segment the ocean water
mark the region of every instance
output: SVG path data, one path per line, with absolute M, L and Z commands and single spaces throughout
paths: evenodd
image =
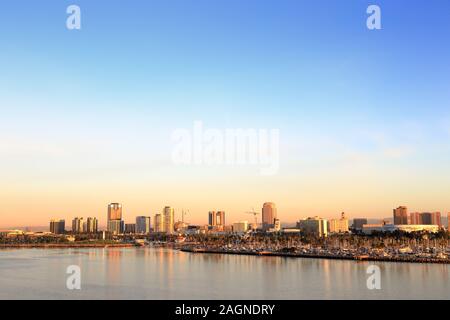
M 162 248 L 102 248 L 99 249 L 0 249 L 0 299 L 176 299 L 356 299 L 450 299 L 450 265 L 350 261 L 294 258 L 188 253 Z M 72 265 L 79 266 L 81 273 L 81 290 L 69 290 L 66 284 L 68 277 L 67 268 Z M 371 275 L 367 273 L 367 268 L 373 264 L 379 266 L 381 289 L 368 290 L 367 281 Z

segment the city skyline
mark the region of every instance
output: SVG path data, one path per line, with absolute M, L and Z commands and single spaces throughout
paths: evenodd
M 267 207 L 274 208 L 274 214 L 273 219 L 285 224 L 294 224 L 302 219 L 310 217 L 319 217 L 330 221 L 345 217 L 349 220 L 358 219 L 365 219 L 382 221 L 386 219 L 390 220 L 394 224 L 416 224 L 420 225 L 423 215 L 430 216 L 426 224 L 433 224 L 444 225 L 443 220 L 447 220 L 450 216 L 450 211 L 436 211 L 426 210 L 422 211 L 412 210 L 407 206 L 401 206 L 391 209 L 391 215 L 381 215 L 373 217 L 368 217 L 362 214 L 356 215 L 348 214 L 347 212 L 333 213 L 328 215 L 318 214 L 298 214 L 294 220 L 287 220 L 277 214 L 277 204 L 273 202 L 264 202 L 261 209 L 257 214 L 258 225 L 267 230 L 268 222 L 264 223 L 264 215 L 267 215 Z M 47 221 L 65 221 L 71 225 L 76 220 L 80 223 L 78 229 L 83 228 L 83 220 L 86 216 L 85 226 L 89 219 L 95 219 L 95 224 L 100 228 L 109 229 L 108 221 L 111 214 L 111 207 L 113 206 L 119 209 L 115 220 L 122 224 L 122 229 L 127 224 L 137 224 L 137 218 L 148 218 L 152 229 L 154 229 L 156 224 L 161 224 L 159 230 L 165 232 L 166 229 L 171 230 L 176 222 L 181 222 L 183 218 L 182 212 L 186 209 L 178 210 L 171 206 L 164 206 L 161 211 L 156 211 L 152 214 L 143 215 L 130 213 L 126 214 L 126 210 L 122 211 L 123 207 L 122 203 L 115 202 L 107 204 L 106 218 L 102 218 L 102 214 L 94 215 L 75 215 L 71 216 L 59 215 L 50 215 Z M 225 218 L 225 210 L 215 211 L 210 211 L 196 215 L 199 218 L 193 221 L 185 218 L 184 222 L 199 226 L 208 225 L 215 226 L 216 222 L 211 223 L 213 217 L 220 221 Z M 252 225 L 255 220 L 247 215 L 247 214 L 256 212 L 242 212 L 231 216 L 235 218 L 227 224 L 219 224 L 223 226 L 245 221 Z M 0 229 L 5 229 L 13 227 L 45 227 L 46 221 L 37 224 L 9 225 L 2 226 L 0 220 Z M 405 219 L 400 220 L 396 220 L 396 214 L 400 208 Z M 166 217 L 171 217 L 171 222 L 167 224 Z M 436 223 L 437 219 L 439 219 L 439 223 Z
M 0 158 L 1 188 L 0 227 L 45 225 L 52 217 L 97 216 L 104 226 L 104 204 L 113 200 L 125 204 L 124 219 L 132 222 L 134 216 L 159 214 L 164 204 L 169 204 L 179 212 L 184 208 L 191 210 L 187 218 L 193 223 L 204 221 L 204 213 L 216 208 L 226 211 L 229 222 L 242 220 L 242 213 L 261 206 L 268 199 L 276 203 L 282 221 L 294 221 L 300 216 L 334 216 L 343 211 L 352 217 L 378 218 L 391 216 L 392 209 L 403 203 L 420 212 L 450 212 L 450 147 L 450 46 L 448 39 L 450 3 L 442 1 L 433 7 L 422 1 L 411 5 L 407 0 L 377 2 L 382 12 L 382 30 L 369 30 L 366 26 L 368 1 L 359 0 L 343 2 L 283 0 L 283 6 L 273 2 L 243 1 L 137 1 L 131 6 L 101 1 L 77 1 L 83 16 L 81 30 L 68 30 L 65 23 L 67 6 L 46 0 L 32 3 L 20 0 L 4 4 L 0 13 L 0 26 L 2 73 L 0 80 Z M 191 133 L 195 121 L 201 121 L 205 127 L 222 132 L 230 128 L 279 129 L 279 169 L 274 175 L 262 176 L 258 166 L 194 165 L 176 165 L 173 161 L 173 133 L 182 128 Z

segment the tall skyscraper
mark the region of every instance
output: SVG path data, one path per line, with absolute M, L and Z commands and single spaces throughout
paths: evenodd
M 72 220 L 72 232 L 75 233 L 81 233 L 83 232 L 83 228 L 84 222 L 83 218 L 79 218 L 77 217 Z
M 407 225 L 408 223 L 408 218 L 407 207 L 403 206 L 401 206 L 396 209 L 393 210 L 393 214 L 394 222 L 395 225 Z
M 157 232 L 163 232 L 163 226 L 164 216 L 160 214 L 156 214 L 154 218 L 154 231 Z
M 151 223 L 151 218 L 146 216 L 139 216 L 137 217 L 136 218 L 136 233 L 141 234 L 148 234 L 150 233 Z
M 52 219 L 50 222 L 50 232 L 54 234 L 64 234 L 65 232 L 65 220 L 58 220 Z
M 263 204 L 262 213 L 262 226 L 263 230 L 267 231 L 268 229 L 273 227 L 274 222 L 277 217 L 277 209 L 275 204 L 271 202 L 268 202 Z
M 216 212 L 214 211 L 210 211 L 208 214 L 208 225 L 211 226 L 215 226 L 216 224 Z
M 108 205 L 108 220 L 121 220 L 122 218 L 122 208 L 121 204 L 117 203 L 112 203 Z
M 114 234 L 122 234 L 124 231 L 124 223 L 122 220 L 122 205 L 118 203 L 112 203 L 108 205 L 107 228 L 108 231 Z
M 225 212 L 223 211 L 210 211 L 208 214 L 208 225 L 214 227 L 214 229 L 219 230 L 223 230 L 225 226 Z
M 98 231 L 98 222 L 97 218 L 88 217 L 86 223 L 86 228 L 85 232 L 90 233 L 97 233 Z
M 163 210 L 163 232 L 170 234 L 174 233 L 174 209 L 168 206 L 166 206 Z
M 216 225 L 224 227 L 225 225 L 225 212 L 223 211 L 218 211 L 216 214 Z

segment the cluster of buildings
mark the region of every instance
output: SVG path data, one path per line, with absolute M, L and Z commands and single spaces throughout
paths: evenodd
M 174 209 L 168 206 L 165 207 L 162 214 L 156 214 L 154 217 L 154 226 L 152 230 L 151 225 L 151 217 L 147 216 L 140 216 L 136 217 L 135 223 L 125 223 L 123 219 L 122 210 L 122 205 L 118 203 L 112 203 L 108 205 L 107 212 L 107 224 L 106 231 L 114 235 L 123 234 L 147 234 L 151 232 L 157 232 L 171 234 L 175 232 L 177 228 L 181 227 L 174 222 Z M 87 233 L 96 233 L 99 231 L 98 220 L 90 217 L 85 220 L 83 218 L 77 217 L 72 220 L 72 233 L 76 234 Z M 50 221 L 50 232 L 54 234 L 64 234 L 66 231 L 66 225 L 65 220 L 58 220 L 54 219 Z
M 137 216 L 135 223 L 129 223 L 125 224 L 122 218 L 122 206 L 118 203 L 112 203 L 108 205 L 108 210 L 107 231 L 113 234 L 147 234 L 152 231 L 151 224 L 151 217 L 147 216 Z M 168 206 L 165 206 L 162 214 L 156 214 L 154 217 L 154 226 L 153 231 L 156 232 L 171 234 L 175 232 L 174 209 Z
M 184 213 L 182 221 L 175 222 L 174 209 L 169 206 L 164 207 L 162 213 L 154 215 L 152 227 L 152 219 L 148 216 L 137 216 L 135 223 L 125 224 L 122 215 L 122 205 L 118 203 L 112 203 L 108 205 L 107 222 L 107 231 L 113 235 L 124 234 L 148 234 L 152 232 L 159 233 L 172 234 L 181 232 L 188 233 L 235 233 L 242 234 L 252 231 L 258 231 L 267 233 L 274 232 L 284 232 L 288 233 L 299 232 L 320 237 L 325 237 L 329 234 L 356 232 L 367 234 L 377 231 L 382 232 L 392 232 L 398 230 L 409 232 L 418 231 L 438 232 L 442 227 L 441 212 L 414 212 L 408 215 L 408 207 L 401 206 L 393 210 L 393 224 L 383 220 L 382 223 L 370 224 L 366 218 L 353 218 L 353 224 L 350 228 L 348 219 L 343 212 L 339 218 L 325 219 L 317 216 L 299 220 L 294 228 L 282 228 L 281 223 L 277 216 L 277 208 L 274 202 L 265 202 L 260 212 L 247 212 L 255 215 L 255 222 L 239 221 L 230 225 L 226 225 L 225 211 L 208 211 L 208 224 L 203 226 L 192 226 L 184 222 Z M 76 234 L 85 233 L 98 233 L 98 222 L 96 218 L 89 217 L 86 219 L 77 217 L 72 220 L 72 233 Z M 54 234 L 65 234 L 65 220 L 50 220 L 50 232 Z M 262 221 L 259 226 L 257 217 L 260 213 Z
M 440 212 L 422 212 L 424 213 L 414 212 L 408 214 L 408 210 L 406 206 L 400 206 L 400 207 L 393 209 L 393 223 L 389 223 L 384 220 L 379 223 L 373 224 L 369 224 L 366 219 L 354 219 L 353 227 L 355 231 L 361 232 L 365 234 L 370 234 L 374 232 L 393 232 L 397 230 L 408 232 L 426 231 L 427 232 L 437 232 L 443 228 L 443 226 Z M 450 222 L 450 212 L 448 215 L 448 219 Z

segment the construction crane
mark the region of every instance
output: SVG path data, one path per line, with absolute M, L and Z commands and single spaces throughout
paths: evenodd
M 253 229 L 256 230 L 258 225 L 257 220 L 257 215 L 258 215 L 260 214 L 253 209 L 255 208 L 252 208 L 252 211 L 248 211 L 244 213 L 249 214 L 250 214 L 254 215 L 255 223 Z

